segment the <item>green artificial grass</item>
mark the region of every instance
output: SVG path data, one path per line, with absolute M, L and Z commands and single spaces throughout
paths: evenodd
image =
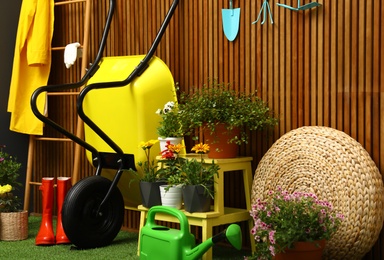
M 71 260 L 82 259 L 140 259 L 137 255 L 138 235 L 137 233 L 122 231 L 121 230 L 111 245 L 101 248 L 82 250 L 73 249 L 73 245 L 35 246 L 35 238 L 39 229 L 41 221 L 41 217 L 33 216 L 29 216 L 29 234 L 27 240 L 17 241 L 0 241 L 0 259 L 67 259 Z M 215 245 L 213 248 L 213 259 L 243 259 L 243 256 L 250 255 L 250 251 L 239 251 L 231 247 L 226 247 Z

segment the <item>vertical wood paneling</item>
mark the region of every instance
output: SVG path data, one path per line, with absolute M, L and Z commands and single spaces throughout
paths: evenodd
M 336 63 L 337 53 L 337 3 L 340 1 L 330 1 L 331 6 L 330 9 L 331 13 L 330 15 L 331 19 L 330 24 L 330 39 L 329 37 L 330 45 L 330 56 L 328 57 L 330 78 L 329 77 L 330 85 L 328 85 L 331 102 L 330 100 L 330 127 L 336 128 L 337 113 L 338 111 L 336 107 L 337 89 L 337 81 L 336 83 L 337 77 Z M 332 88 L 329 86 L 335 86 Z
M 372 34 L 373 32 L 372 53 L 373 62 L 372 89 L 372 95 L 373 101 L 372 112 L 373 110 L 372 119 L 372 140 L 373 148 L 376 144 L 380 144 L 380 132 L 373 129 L 380 129 L 380 82 L 380 41 L 381 37 L 380 32 L 380 8 L 381 10 L 380 2 L 373 1 L 373 12 L 372 16 L 373 24 Z M 379 154 L 379 149 L 372 148 L 371 155 L 376 163 L 380 160 Z
M 266 138 L 266 133 L 256 133 L 251 136 L 249 145 L 240 147 L 241 155 L 254 156 L 253 168 L 257 168 L 257 163 L 275 140 L 292 129 L 305 125 L 325 125 L 344 131 L 362 144 L 371 155 L 381 172 L 384 173 L 384 60 L 384 28 L 383 23 L 384 5 L 382 0 L 357 1 L 353 0 L 334 1 L 330 0 L 319 0 L 321 7 L 301 12 L 295 12 L 276 6 L 277 1 L 296 6 L 297 0 L 269 1 L 275 24 L 270 23 L 268 15 L 264 25 L 251 23 L 257 19 L 263 1 L 233 0 L 234 8 L 241 8 L 240 31 L 235 41 L 230 42 L 225 38 L 222 27 L 221 9 L 229 8 L 228 1 L 195 0 L 191 1 L 180 0 L 179 6 L 155 54 L 166 62 L 183 91 L 190 91 L 193 86 L 200 86 L 213 78 L 221 82 L 231 83 L 232 88 L 240 92 L 251 92 L 257 90 L 260 97 L 267 102 L 281 119 L 271 138 Z M 117 7 L 104 56 L 143 54 L 147 52 L 172 1 L 168 0 L 117 0 Z M 65 44 L 71 42 L 81 34 L 82 10 L 78 7 L 57 12 L 54 41 Z M 72 168 L 72 159 L 65 158 L 66 153 L 57 152 L 59 147 L 54 144 L 39 147 L 38 161 L 47 158 L 51 161 L 48 167 L 45 163 L 37 164 L 41 171 L 65 173 Z M 92 1 L 90 61 L 95 58 L 105 20 L 108 1 Z M 75 120 L 74 101 L 60 101 L 53 99 L 49 106 L 54 107 L 52 116 L 72 129 L 76 129 Z M 61 54 L 53 57 L 51 83 L 60 83 L 74 81 L 80 76 L 79 71 L 64 69 Z M 383 259 L 384 236 L 382 231 L 379 241 L 365 259 Z M 82 176 L 90 175 L 93 171 L 86 159 L 82 158 Z M 127 220 L 127 228 L 134 229 L 134 223 Z M 58 134 L 47 129 L 52 136 Z M 52 162 L 61 158 L 60 164 Z M 132 219 L 138 221 L 133 212 Z
M 351 29 L 350 25 L 351 17 L 351 3 L 346 1 L 344 8 L 345 9 L 344 14 L 344 19 L 343 23 L 345 24 L 344 31 L 344 39 L 345 47 L 343 52 L 344 58 L 344 65 L 345 63 L 344 72 L 344 81 L 343 90 L 342 94 L 344 99 L 343 112 L 344 110 L 344 118 L 342 127 L 345 132 L 350 133 L 350 128 L 351 130 L 350 124 L 351 112 L 350 114 L 351 108 L 351 103 L 350 101 L 351 91 L 350 87 L 351 83 L 351 57 L 350 53 L 351 49 Z
M 335 68 L 335 72 L 336 78 L 335 76 L 336 92 L 336 108 L 338 112 L 337 115 L 336 122 L 335 126 L 339 129 L 341 129 L 344 118 L 343 107 L 343 94 L 342 96 L 343 90 L 344 77 L 343 71 L 344 57 L 344 53 L 342 47 L 344 43 L 344 34 L 342 33 L 344 30 L 344 12 L 345 8 L 344 5 L 344 1 L 337 1 L 336 12 L 338 18 L 335 26 L 336 34 L 335 36 L 336 44 Z
M 369 0 L 367 2 L 366 33 L 366 47 L 365 45 L 366 53 L 365 61 L 366 63 L 366 73 L 365 71 L 366 79 L 366 102 L 365 111 L 366 111 L 365 115 L 367 119 L 366 122 L 365 137 L 365 149 L 371 154 L 373 154 L 372 132 L 373 128 L 373 119 L 374 121 L 373 112 L 374 92 L 373 81 L 373 72 L 374 74 L 373 63 L 374 59 L 373 50 L 374 37 L 373 36 L 374 26 L 373 21 L 373 0 Z
M 322 67 L 323 69 L 322 74 L 319 74 L 319 78 L 323 78 L 323 84 L 319 86 L 319 91 L 322 95 L 323 98 L 319 100 L 320 104 L 318 107 L 318 111 L 323 111 L 323 113 L 317 113 L 319 114 L 323 114 L 323 117 L 321 117 L 321 121 L 317 122 L 319 124 L 330 125 L 330 100 L 329 96 L 330 76 L 329 60 L 331 51 L 330 50 L 330 44 L 329 40 L 330 34 L 330 21 L 331 16 L 329 11 L 327 12 L 323 9 L 324 25 L 321 29 L 322 29 L 321 34 L 318 36 L 323 39 L 323 46 L 318 46 L 323 52 L 323 56 L 319 56 L 319 62 L 323 60 Z
M 380 121 L 379 119 L 380 124 L 379 131 L 377 131 L 380 137 L 379 147 L 378 152 L 378 158 L 380 158 L 381 159 L 375 162 L 379 164 L 379 168 L 383 176 L 384 172 L 384 159 L 382 158 L 384 155 L 384 145 L 382 145 L 383 141 L 384 133 L 384 119 L 383 121 L 384 113 L 384 78 L 383 74 L 384 66 L 384 38 L 383 40 L 384 34 L 384 30 L 383 21 L 381 20 L 384 15 L 384 4 L 381 3 L 381 6 L 377 8 L 380 9 L 380 15 L 377 19 L 381 21 L 375 25 L 381 28 L 380 29 L 380 48 L 376 51 L 379 53 L 380 59 L 379 73 L 380 75 L 379 93 L 380 97 L 380 110 L 376 113 L 380 114 Z M 384 239 L 384 236 L 381 237 Z

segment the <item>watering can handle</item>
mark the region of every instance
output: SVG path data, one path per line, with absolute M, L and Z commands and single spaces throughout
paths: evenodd
M 189 223 L 187 218 L 184 213 L 177 209 L 171 207 L 163 206 L 155 206 L 151 207 L 148 213 L 146 225 L 150 227 L 155 226 L 157 226 L 155 222 L 155 215 L 158 213 L 163 213 L 171 215 L 175 217 L 179 220 L 180 226 L 180 231 L 186 234 L 189 233 Z

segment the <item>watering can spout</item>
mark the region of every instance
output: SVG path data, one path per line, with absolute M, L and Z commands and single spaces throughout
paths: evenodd
M 236 224 L 231 224 L 228 228 L 220 233 L 191 249 L 186 252 L 186 259 L 190 260 L 194 259 L 198 259 L 215 244 L 221 241 L 226 240 L 234 247 L 238 250 L 240 250 L 242 246 L 242 235 L 240 227 Z

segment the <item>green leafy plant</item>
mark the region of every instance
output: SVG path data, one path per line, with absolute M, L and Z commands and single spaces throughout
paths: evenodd
M 170 187 L 179 185 L 184 182 L 184 177 L 182 176 L 181 167 L 185 160 L 185 158 L 179 156 L 180 152 L 185 148 L 182 144 L 173 144 L 169 141 L 167 141 L 166 148 L 164 151 L 161 151 L 161 160 L 158 161 L 164 166 L 158 170 L 159 176 L 161 179 L 167 182 L 168 186 L 165 190 L 168 191 Z
M 200 155 L 199 161 L 195 158 L 188 158 L 180 156 L 179 153 L 183 150 L 184 146 L 181 144 L 174 145 L 167 141 L 166 150 L 161 152 L 162 158 L 159 162 L 163 163 L 163 167 L 158 171 L 160 177 L 166 181 L 169 186 L 167 190 L 172 186 L 182 185 L 180 186 L 189 185 L 200 185 L 204 187 L 205 193 L 208 196 L 214 197 L 214 191 L 213 187 L 214 181 L 214 176 L 218 174 L 219 167 L 212 159 L 212 164 L 206 164 L 204 160 L 203 155 L 208 153 L 210 148 L 209 145 L 201 143 L 194 146 L 191 150 Z
M 324 239 L 328 241 L 335 232 L 343 219 L 343 215 L 334 211 L 330 202 L 319 200 L 316 195 L 311 193 L 295 192 L 291 194 L 286 191 L 282 191 L 279 186 L 276 192 L 270 191 L 266 200 L 257 199 L 250 213 L 254 220 L 255 224 L 251 231 L 255 238 L 255 254 L 251 257 L 246 257 L 246 259 L 272 259 L 273 256 L 287 248 L 292 248 L 295 242 L 304 242 L 306 241 L 313 242 Z
M 180 120 L 180 115 L 178 107 L 176 103 L 172 101 L 170 101 L 165 104 L 163 109 L 159 109 L 155 112 L 163 119 L 159 122 L 159 126 L 157 128 L 157 132 L 159 136 L 163 138 L 170 137 L 182 137 L 183 135 L 183 131 Z
M 248 137 L 246 130 L 250 131 L 267 129 L 275 126 L 278 122 L 274 115 L 270 110 L 266 103 L 257 96 L 256 93 L 247 94 L 243 93 L 238 93 L 230 89 L 230 84 L 220 84 L 213 80 L 209 85 L 203 85 L 202 88 L 196 88 L 190 93 L 181 93 L 179 105 L 180 119 L 185 135 L 190 135 L 194 134 L 196 129 L 202 127 L 208 128 L 213 135 L 218 124 L 224 123 L 229 133 L 235 128 L 239 128 L 242 130 L 241 135 L 230 139 L 229 142 L 234 142 L 238 144 L 247 143 Z
M 214 196 L 214 176 L 218 174 L 218 170 L 221 168 L 212 160 L 211 164 L 206 164 L 203 155 L 209 153 L 210 147 L 206 144 L 201 143 L 195 145 L 191 150 L 200 155 L 200 159 L 198 160 L 195 158 L 185 160 L 181 166 L 181 170 L 184 177 L 183 185 L 201 185 L 204 189 L 205 195 L 210 196 L 213 200 Z
M 158 166 L 155 160 L 150 158 L 152 157 L 151 156 L 150 151 L 153 145 L 159 142 L 158 140 L 151 140 L 147 141 L 142 141 L 139 145 L 139 147 L 143 149 L 145 153 L 146 157 L 146 161 L 143 162 L 141 161 L 138 162 L 138 166 L 141 168 L 141 172 L 138 172 L 132 171 L 135 175 L 136 177 L 142 181 L 151 182 L 155 182 L 158 180 L 157 171 Z
M 16 158 L 3 151 L 6 146 L 1 144 L 0 149 L 0 212 L 16 212 L 20 210 L 21 205 L 20 198 L 12 193 L 15 190 L 22 186 L 22 184 L 18 180 L 19 175 L 19 171 L 21 167 L 21 163 L 18 163 Z

